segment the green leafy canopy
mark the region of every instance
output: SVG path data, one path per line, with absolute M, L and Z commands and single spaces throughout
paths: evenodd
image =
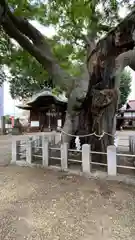
M 37 21 L 46 27 L 51 26 L 55 29 L 55 35 L 49 39 L 53 52 L 60 64 L 62 68 L 72 75 L 77 77 L 80 73 L 80 66 L 84 62 L 85 56 L 84 34 L 90 34 L 96 38 L 98 38 L 112 27 L 115 26 L 120 19 L 118 12 L 123 5 L 129 8 L 133 7 L 132 1 L 122 0 L 74 0 L 53 0 L 49 1 L 45 0 L 8 0 L 8 5 L 12 11 L 17 16 L 22 16 L 31 21 Z M 13 98 L 22 97 L 26 97 L 41 89 L 46 85 L 52 86 L 57 89 L 59 86 L 53 86 L 50 77 L 40 64 L 27 52 L 17 45 L 1 30 L 0 52 L 1 56 L 0 61 L 1 66 L 8 65 L 11 75 L 9 79 L 10 85 L 10 91 Z M 44 34 L 46 35 L 47 29 L 43 27 Z M 1 82 L 5 80 L 5 77 L 1 77 Z
M 119 108 L 123 106 L 126 102 L 129 95 L 131 91 L 131 82 L 132 78 L 131 80 L 131 75 L 129 71 L 125 70 L 124 70 L 121 75 L 120 88 L 120 93 L 121 93 L 120 95 Z

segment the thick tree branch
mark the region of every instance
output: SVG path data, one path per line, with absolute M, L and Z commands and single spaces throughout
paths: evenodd
M 5 16 L 7 11 L 7 7 L 5 1 L 6 0 L 1 0 L 0 14 L 0 24 L 2 22 Z
M 51 53 L 50 48 L 48 42 L 47 44 L 47 40 L 45 43 L 45 38 L 41 33 L 41 32 L 36 29 L 32 24 L 30 24 L 26 18 L 14 16 L 10 11 L 8 11 L 8 15 L 12 21 L 13 23 L 19 30 L 20 31 L 32 41 L 33 43 L 34 44 L 39 46 L 41 43 L 41 45 L 46 43 L 46 47 L 48 48 L 48 52 L 49 50 L 51 55 Z
M 135 71 L 135 49 L 131 50 L 130 50 L 123 53 L 118 56 L 115 61 L 115 71 L 114 75 L 115 79 L 115 88 L 119 88 L 120 86 L 120 76 L 125 67 L 129 66 L 131 69 Z
M 28 38 L 21 33 L 14 25 L 13 23 L 7 15 L 6 19 L 3 24 L 2 24 L 5 31 L 9 36 L 17 41 L 21 46 L 23 48 L 26 50 L 40 62 L 43 66 L 44 68 L 46 63 L 48 66 L 48 62 L 45 58 L 44 60 L 44 57 L 42 53 L 39 49 L 30 42 Z
M 50 47 L 45 38 L 36 28 L 25 19 L 18 17 L 14 16 L 8 8 L 8 13 L 5 20 L 2 24 L 4 29 L 9 36 L 17 41 L 20 45 L 23 48 L 36 58 L 37 61 L 47 70 L 49 74 L 52 78 L 55 84 L 60 86 L 66 90 L 67 89 L 70 84 L 71 86 L 73 80 L 70 75 L 69 75 L 64 71 L 61 68 L 57 62 L 50 49 Z

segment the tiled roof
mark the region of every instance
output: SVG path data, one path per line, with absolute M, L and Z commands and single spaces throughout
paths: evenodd
M 52 97 L 56 103 L 62 103 L 67 104 L 68 99 L 66 98 L 64 94 L 59 94 L 57 97 L 56 95 L 52 93 L 51 89 L 47 88 L 44 88 L 44 89 L 36 94 L 34 94 L 30 100 L 29 100 L 26 104 L 22 105 L 15 106 L 22 109 L 29 110 L 31 109 L 31 104 L 35 102 L 41 97 Z
M 56 102 L 67 103 L 67 99 L 68 100 L 64 95 L 60 94 L 57 96 L 52 93 L 51 89 L 47 88 L 44 89 L 38 93 L 34 95 L 33 96 L 29 102 L 27 102 L 27 105 L 30 105 L 34 102 L 39 98 L 45 96 L 43 97 L 47 96 L 46 97 L 50 96 L 48 97 L 53 97 Z

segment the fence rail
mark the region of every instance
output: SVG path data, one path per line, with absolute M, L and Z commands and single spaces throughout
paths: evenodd
M 82 149 L 78 151 L 78 150 L 69 149 L 67 143 L 61 144 L 60 147 L 53 146 L 52 142 L 55 143 L 55 138 L 56 137 L 52 136 L 52 141 L 44 135 L 38 136 L 37 140 L 29 137 L 24 140 L 23 138 L 22 142 L 15 139 L 13 139 L 12 144 L 12 163 L 15 163 L 23 159 L 26 163 L 30 164 L 34 163 L 36 157 L 36 161 L 40 161 L 41 166 L 47 167 L 50 165 L 50 161 L 56 165 L 60 165 L 61 170 L 68 170 L 70 164 L 80 164 L 82 172 L 88 174 L 92 173 L 92 167 L 97 166 L 102 167 L 106 167 L 108 175 L 112 176 L 116 176 L 120 168 L 131 170 L 135 170 L 135 165 L 134 167 L 135 159 L 135 137 L 133 136 L 129 137 L 130 154 L 124 154 L 117 152 L 117 147 L 113 145 L 107 147 L 107 152 L 101 152 L 91 151 L 91 146 L 87 144 L 82 145 Z M 131 164 L 128 166 L 118 162 L 119 156 L 123 159 L 126 157 L 131 159 L 132 165 Z M 105 163 L 98 161 L 93 161 L 93 155 L 97 155 L 97 158 L 100 155 L 105 158 Z M 73 154 L 75 158 L 71 157 L 70 154 Z M 78 154 L 81 157 L 78 160 Z

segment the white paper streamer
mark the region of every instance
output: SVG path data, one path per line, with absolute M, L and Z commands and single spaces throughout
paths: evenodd
M 115 134 L 114 137 L 114 146 L 117 147 L 118 147 L 118 139 L 119 141 L 117 134 Z
M 79 136 L 76 136 L 75 140 L 76 148 L 78 151 L 82 148 L 81 147 Z

